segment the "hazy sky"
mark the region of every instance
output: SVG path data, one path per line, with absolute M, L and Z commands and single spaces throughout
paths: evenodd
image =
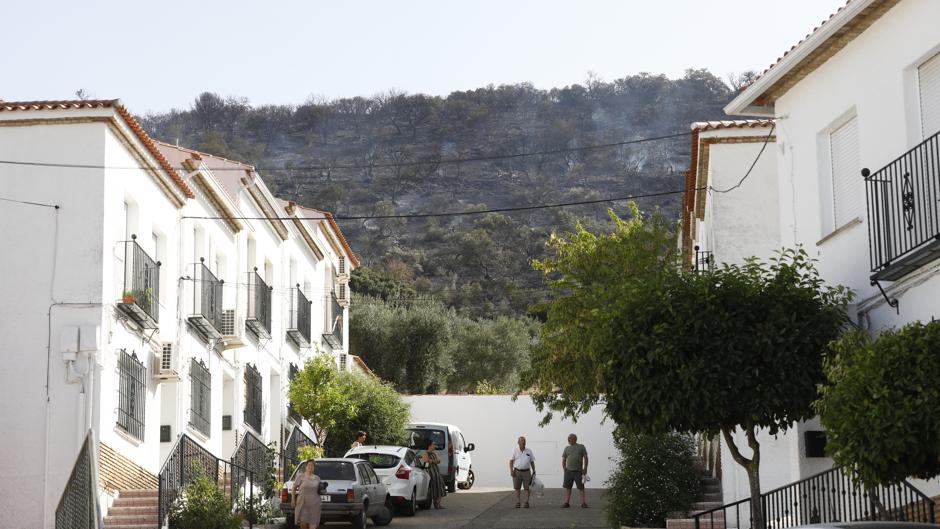
M 845 0 L 434 0 L 365 1 L 355 0 L 288 2 L 272 0 L 186 1 L 6 1 L 3 10 L 5 22 L 0 41 L 5 60 L 0 75 L 0 98 L 7 100 L 65 99 L 81 88 L 100 98 L 121 98 L 135 114 L 187 107 L 202 90 L 247 97 L 253 103 L 301 103 L 312 95 L 328 97 L 370 95 L 390 88 L 441 95 L 486 85 L 529 81 L 542 89 L 582 82 L 590 70 L 606 81 L 643 71 L 678 76 L 687 68 L 707 68 L 722 77 L 731 72 L 765 68 L 843 4 Z

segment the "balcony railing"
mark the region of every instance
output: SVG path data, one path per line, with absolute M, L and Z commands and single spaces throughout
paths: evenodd
M 343 308 L 340 304 L 335 294 L 331 293 L 327 301 L 326 312 L 327 316 L 325 330 L 323 337 L 325 341 L 335 348 L 341 348 L 343 345 Z
M 309 347 L 311 344 L 311 303 L 306 297 L 298 284 L 295 288 L 291 290 L 290 302 L 289 323 L 287 333 L 290 338 L 300 347 Z
M 222 337 L 222 319 L 223 281 L 218 279 L 204 263 L 204 259 L 200 259 L 200 263 L 195 265 L 195 273 L 193 295 L 193 312 L 188 319 L 191 325 L 207 339 L 217 339 Z
M 124 277 L 122 299 L 119 307 L 143 328 L 154 329 L 158 327 L 159 319 L 159 271 L 161 263 L 151 258 L 136 241 L 136 235 L 132 235 L 132 240 L 124 242 Z
M 697 244 L 694 248 L 695 252 L 695 258 L 692 269 L 693 272 L 704 272 L 712 270 L 714 262 L 714 257 L 712 251 L 702 250 Z
M 256 268 L 249 274 L 249 285 L 248 312 L 246 320 L 246 327 L 258 337 L 267 338 L 271 338 L 271 289 L 258 273 Z
M 932 136 L 875 173 L 871 173 L 867 168 L 862 171 L 866 184 L 866 194 L 868 214 L 871 268 L 873 280 L 895 281 L 931 261 L 940 257 L 940 133 Z

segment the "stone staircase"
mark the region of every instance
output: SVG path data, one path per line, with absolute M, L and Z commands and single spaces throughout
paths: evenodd
M 144 489 L 142 490 L 121 490 L 104 520 L 104 529 L 158 529 L 158 489 Z
M 693 506 L 693 510 L 688 513 L 683 512 L 669 513 L 666 522 L 666 529 L 695 529 L 695 521 L 690 515 L 723 506 L 723 499 L 720 479 L 702 470 L 700 479 L 701 485 L 701 492 L 697 502 Z M 724 511 L 720 511 L 703 519 L 699 529 L 725 529 Z

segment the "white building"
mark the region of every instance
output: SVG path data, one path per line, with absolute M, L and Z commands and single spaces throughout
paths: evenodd
M 221 460 L 229 460 L 239 445 L 274 442 L 281 449 L 294 428 L 309 435 L 311 428 L 289 409 L 286 390 L 291 374 L 308 358 L 322 350 L 348 369 L 355 362 L 347 361 L 349 274 L 358 262 L 331 215 L 274 198 L 253 167 L 151 140 L 119 101 L 0 103 L 0 160 L 22 163 L 0 165 L 2 197 L 17 200 L 0 202 L 0 244 L 6 257 L 0 267 L 0 290 L 7 301 L 0 310 L 4 339 L 0 351 L 6 362 L 0 384 L 7 433 L 0 442 L 0 508 L 4 513 L 3 527 L 50 527 L 86 432 L 93 431 L 98 441 L 98 491 L 105 512 L 122 490 L 156 489 L 160 471 L 181 435 Z
M 937 242 L 940 238 L 940 25 L 940 3 L 933 0 L 852 0 L 776 62 L 726 107 L 728 115 L 772 118 L 776 124 L 774 149 L 766 151 L 758 164 L 774 163 L 775 174 L 752 173 L 765 187 L 742 185 L 740 198 L 707 194 L 700 205 L 687 195 L 684 219 L 693 219 L 682 239 L 687 249 L 698 243 L 703 251 L 714 251 L 716 261 L 735 262 L 748 253 L 762 256 L 767 249 L 801 244 L 814 258 L 826 283 L 849 286 L 856 296 L 852 311 L 857 323 L 875 335 L 883 329 L 940 317 L 940 255 Z M 831 467 L 831 459 L 812 457 L 824 435 L 818 421 L 810 421 L 775 439 L 762 440 L 762 485 L 765 490 L 789 483 Z M 749 496 L 743 470 L 726 462 L 723 484 L 726 503 Z M 709 166 L 709 174 L 728 171 L 743 174 L 749 161 L 729 158 L 721 167 Z M 935 480 L 913 483 L 930 496 L 940 495 L 940 484 Z M 776 201 L 775 218 L 767 218 L 766 199 Z M 724 243 L 739 236 L 748 240 L 734 247 Z M 732 461 L 725 448 L 721 459 Z

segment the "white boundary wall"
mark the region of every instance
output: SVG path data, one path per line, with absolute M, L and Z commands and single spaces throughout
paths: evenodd
M 424 395 L 404 397 L 411 406 L 412 421 L 441 422 L 452 424 L 461 429 L 467 442 L 475 444 L 475 449 L 471 454 L 477 487 L 511 487 L 508 463 L 518 436 L 524 435 L 536 458 L 536 470 L 547 488 L 558 488 L 562 486 L 561 455 L 568 433 L 575 433 L 588 450 L 590 483 L 585 484 L 590 488 L 603 488 L 619 455 L 613 443 L 612 435 L 615 424 L 610 420 L 604 421 L 602 406 L 596 406 L 575 423 L 556 417 L 546 427 L 538 427 L 544 413 L 537 410 L 530 397 L 521 395 L 514 403 L 510 395 Z

